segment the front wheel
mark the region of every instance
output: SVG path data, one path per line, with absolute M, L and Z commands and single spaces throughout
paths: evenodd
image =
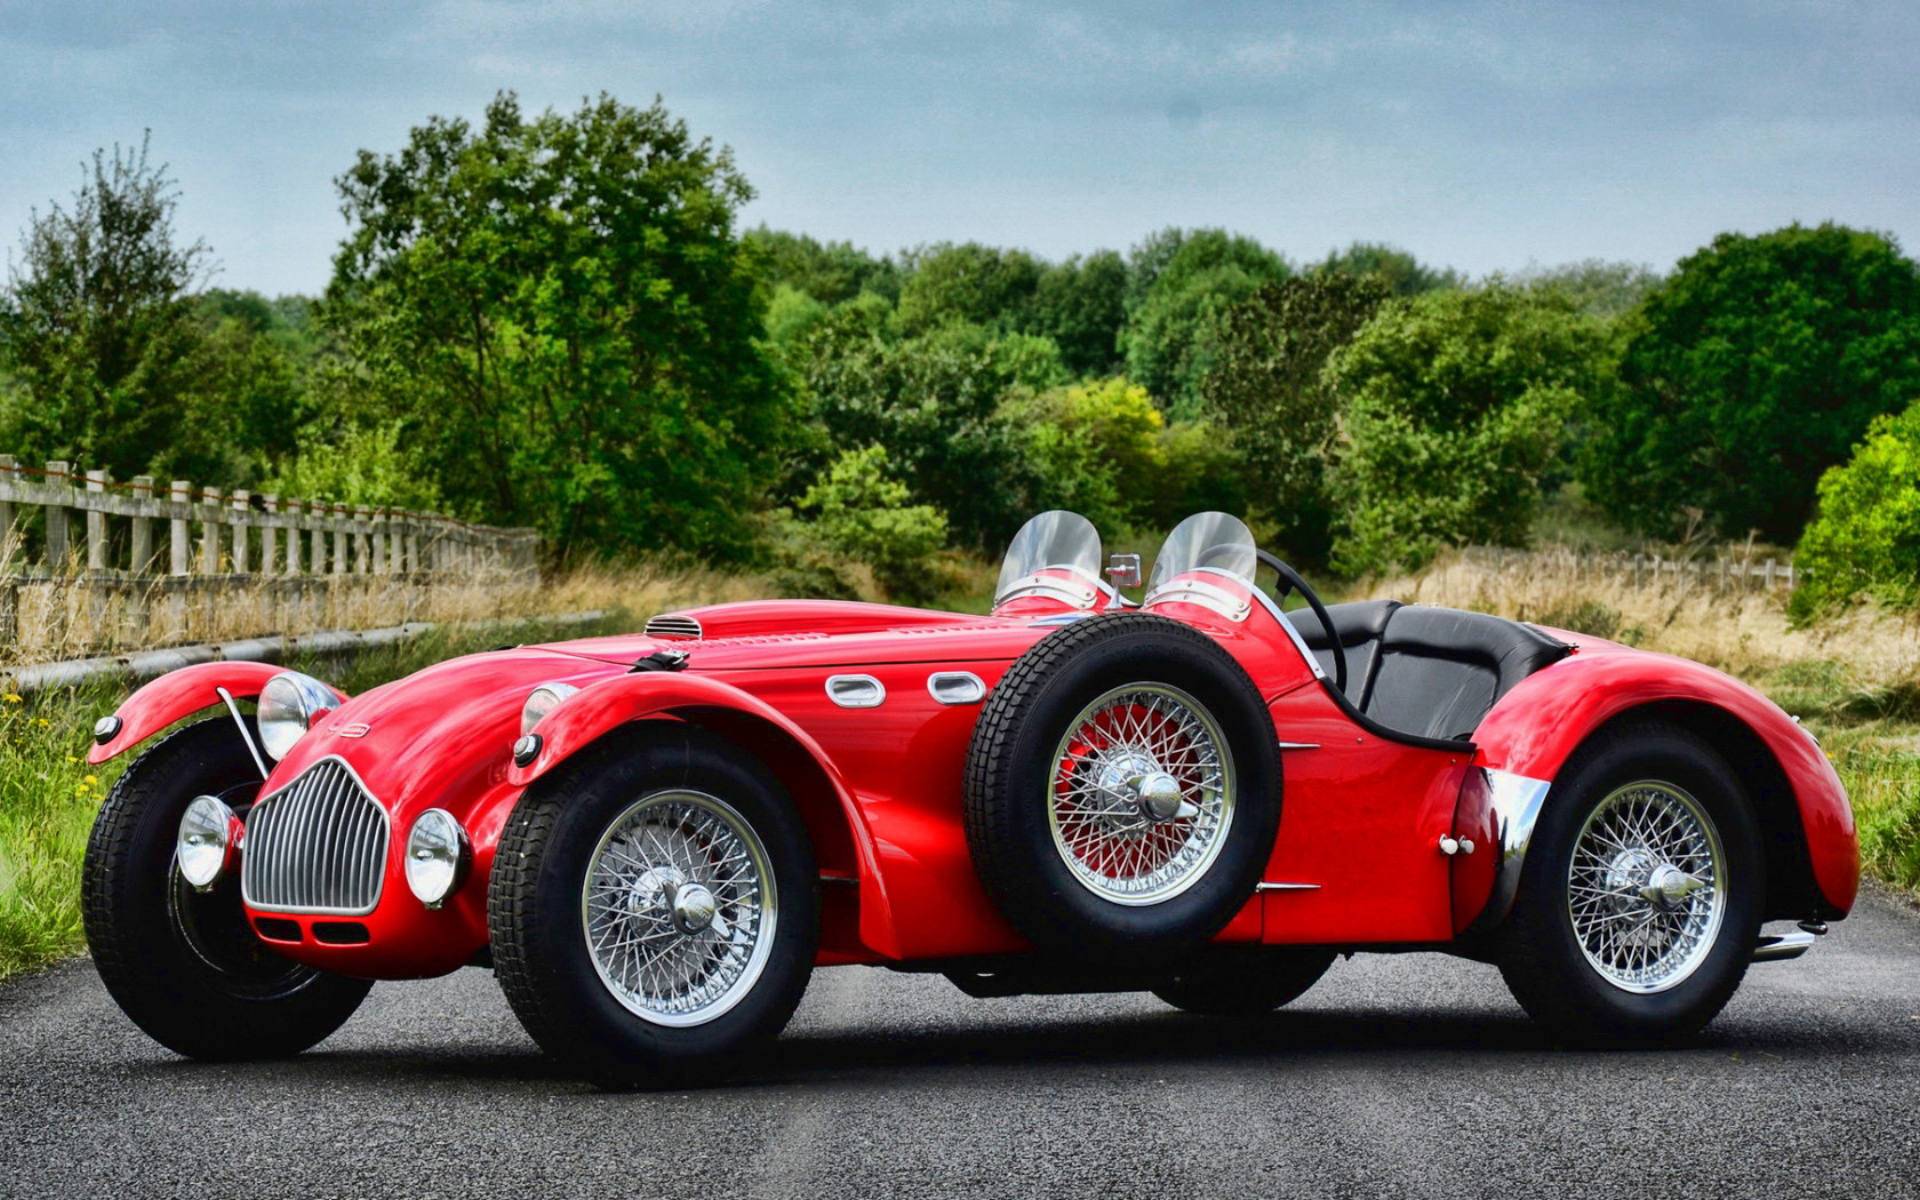
M 663 1086 L 709 1081 L 776 1036 L 789 1020 L 808 982 L 818 942 L 816 874 L 807 833 L 778 781 L 762 765 L 721 740 L 680 725 L 615 738 L 564 765 L 519 802 L 502 834 L 490 884 L 489 923 L 497 973 L 510 1005 L 541 1048 L 604 1087 Z
M 200 794 L 217 796 L 244 819 L 261 784 L 258 770 L 236 730 L 223 718 L 190 725 L 162 739 L 138 758 L 117 781 L 95 822 L 85 854 L 81 886 L 85 934 L 98 972 L 117 1005 L 148 1035 L 181 1055 L 220 1060 L 275 1058 L 299 1053 L 329 1036 L 359 1008 L 371 982 L 324 973 L 278 956 L 251 932 L 242 907 L 238 871 L 230 872 L 205 893 L 194 890 L 181 876 L 174 861 L 178 826 L 189 803 Z
M 1560 774 L 1534 832 L 1513 914 L 1503 935 L 1502 972 L 1512 992 L 1529 1014 L 1561 1042 L 1590 1045 L 1651 1043 L 1685 1036 L 1699 1030 L 1721 1010 L 1743 979 L 1761 925 L 1765 859 L 1751 806 L 1731 768 L 1711 747 L 1685 731 L 1662 723 L 1635 721 L 1603 731 L 1577 752 Z

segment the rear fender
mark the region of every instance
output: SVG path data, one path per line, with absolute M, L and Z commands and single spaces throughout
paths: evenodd
M 584 749 L 624 726 L 646 720 L 682 720 L 714 730 L 766 759 L 804 808 L 804 782 L 818 781 L 830 796 L 850 845 L 850 867 L 859 887 L 859 941 L 881 955 L 898 958 L 899 946 L 871 832 L 840 773 L 816 741 L 780 711 L 741 689 L 702 675 L 673 672 L 644 672 L 618 676 L 586 687 L 549 713 L 534 730 L 541 744 L 531 763 L 511 767 L 509 782 L 521 788 L 529 786 Z M 829 847 L 819 845 L 820 832 L 815 821 L 809 822 L 824 869 L 837 866 Z M 806 780 L 796 779 L 793 763 L 802 764 Z
M 1770 700 L 1741 682 L 1689 660 L 1639 651 L 1600 651 L 1575 655 L 1529 677 L 1498 702 L 1472 736 L 1479 749 L 1475 764 L 1485 770 L 1484 786 L 1465 788 L 1455 831 L 1488 847 L 1497 857 L 1479 863 L 1455 859 L 1455 927 L 1480 932 L 1502 921 L 1515 892 L 1534 818 L 1550 799 L 1551 784 L 1577 748 L 1609 721 L 1642 712 L 1678 723 L 1713 744 L 1740 774 L 1760 811 L 1776 872 L 1768 903 L 1779 915 L 1840 917 L 1852 908 L 1859 882 L 1858 838 L 1851 806 L 1835 771 L 1810 734 Z M 1801 911 L 1783 911 L 1802 902 Z
M 88 763 L 98 764 L 106 762 L 179 720 L 222 702 L 216 690 L 223 688 L 236 699 L 257 698 L 268 679 L 286 669 L 273 664 L 248 661 L 222 661 L 192 665 L 171 671 L 135 690 L 113 713 L 118 726 L 107 741 L 96 743 L 88 753 Z M 346 694 L 330 688 L 343 703 Z

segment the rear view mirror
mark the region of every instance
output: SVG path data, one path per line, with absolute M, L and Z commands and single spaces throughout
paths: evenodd
M 1142 580 L 1142 557 L 1136 553 L 1116 553 L 1111 555 L 1106 574 L 1116 589 L 1131 589 L 1140 587 Z

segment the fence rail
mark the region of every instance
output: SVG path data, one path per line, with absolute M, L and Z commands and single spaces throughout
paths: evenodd
M 1636 587 L 1682 582 L 1722 591 L 1746 589 L 1790 591 L 1806 581 L 1810 573 L 1787 559 L 1734 554 L 1680 558 L 1641 553 L 1591 553 L 1562 550 L 1532 551 L 1478 546 L 1466 552 L 1467 561 L 1496 568 L 1523 565 L 1534 570 L 1559 568 L 1571 578 L 1613 578 L 1631 582 Z
M 103 470 L 80 471 L 59 460 L 36 469 L 0 454 L 0 653 L 20 641 L 23 600 L 45 610 L 54 591 L 62 608 L 74 607 L 68 597 L 80 593 L 82 609 L 114 610 L 112 623 L 124 630 L 161 626 L 185 628 L 187 606 L 217 603 L 220 593 L 243 587 L 271 596 L 305 598 L 317 589 L 399 582 L 424 586 L 443 579 L 482 581 L 523 577 L 537 570 L 538 536 L 531 530 L 479 526 L 440 515 L 204 487 L 179 479 L 160 486 L 149 476 L 118 484 Z M 69 629 L 88 624 L 64 619 Z

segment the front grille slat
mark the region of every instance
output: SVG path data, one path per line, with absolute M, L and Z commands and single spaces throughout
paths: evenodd
M 290 784 L 255 805 L 249 815 L 249 843 L 243 855 L 243 894 L 249 906 L 269 911 L 363 915 L 373 910 L 380 898 L 390 837 L 388 814 L 341 759 L 328 757 L 312 765 Z

